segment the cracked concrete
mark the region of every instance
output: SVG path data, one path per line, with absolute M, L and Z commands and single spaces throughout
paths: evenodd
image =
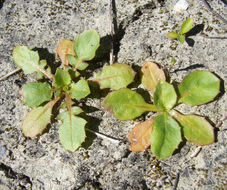
M 29 80 L 31 76 L 25 77 L 22 73 L 18 73 L 0 82 L 1 97 L 0 95 L 0 189 L 9 189 L 13 190 L 28 189 L 38 190 L 87 189 L 173 189 L 176 184 L 177 189 L 186 190 L 196 189 L 207 190 L 225 189 L 227 184 L 226 151 L 227 130 L 226 120 L 217 132 L 217 139 L 214 144 L 203 148 L 197 156 L 191 159 L 190 155 L 195 151 L 196 146 L 188 142 L 170 158 L 158 161 L 149 150 L 141 153 L 133 153 L 128 150 L 127 135 L 134 125 L 143 120 L 150 117 L 151 113 L 142 116 L 132 121 L 119 121 L 103 110 L 101 103 L 107 91 L 101 91 L 92 85 L 93 93 L 85 100 L 80 102 L 87 115 L 88 124 L 89 128 L 123 140 L 118 144 L 87 134 L 88 138 L 81 148 L 73 153 L 64 150 L 60 144 L 57 132 L 60 123 L 55 122 L 45 133 L 38 138 L 32 140 L 23 136 L 21 129 L 21 123 L 28 109 L 21 102 L 19 94 L 20 87 Z M 227 62 L 227 26 L 209 12 L 202 2 L 195 0 L 190 0 L 188 10 L 179 15 L 175 15 L 172 10 L 177 0 L 155 1 L 139 0 L 130 0 L 124 1 L 116 0 L 115 5 L 117 16 L 115 22 L 118 26 L 115 30 L 114 54 L 118 61 L 131 65 L 137 72 L 146 60 L 154 61 L 168 69 L 171 63 L 171 58 L 174 57 L 177 61 L 172 70 L 171 79 L 179 82 L 185 76 L 192 71 L 198 69 L 204 69 L 215 73 L 223 80 L 222 92 L 226 87 L 227 74 L 226 70 Z M 12 59 L 12 52 L 14 47 L 20 44 L 27 45 L 31 48 L 36 48 L 48 62 L 59 61 L 55 57 L 55 50 L 60 39 L 64 38 L 75 39 L 76 35 L 87 29 L 96 29 L 108 47 L 108 37 L 110 33 L 109 0 L 47 0 L 43 1 L 35 0 L 7 0 L 0 2 L 0 77 L 17 68 Z M 191 108 L 182 105 L 177 108 L 184 113 L 194 113 L 208 117 L 216 125 L 227 112 L 226 95 L 222 93 L 215 101 L 208 104 Z M 190 43 L 181 44 L 176 41 L 172 41 L 166 38 L 167 32 L 178 29 L 183 21 L 190 16 L 201 31 L 191 37 Z M 104 64 L 108 64 L 107 52 L 105 48 L 101 51 L 106 54 L 97 60 L 99 62 L 92 63 L 88 70 L 91 74 L 101 69 Z M 227 7 L 222 0 L 209 1 L 214 10 L 226 18 Z

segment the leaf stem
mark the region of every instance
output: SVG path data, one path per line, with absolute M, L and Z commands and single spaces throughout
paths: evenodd
M 36 68 L 50 79 L 53 80 L 54 80 L 54 76 L 50 73 L 47 72 L 39 66 L 34 64 L 33 62 L 30 62 L 32 66 Z
M 147 111 L 158 112 L 163 110 L 158 109 L 155 105 L 151 104 L 146 104 L 148 105 L 144 106 Z
M 67 106 L 69 115 L 70 125 L 70 131 L 71 129 L 70 133 L 71 135 L 70 134 L 71 138 L 71 145 L 73 148 L 73 143 L 72 128 L 72 109 L 71 102 L 71 98 L 70 94 L 66 94 L 65 96 L 66 98 Z
M 119 143 L 123 140 L 119 139 L 109 136 L 105 135 L 105 134 L 94 131 L 90 129 L 86 128 L 86 130 L 94 134 L 98 137 L 103 138 L 101 139 L 106 139 L 112 142 L 113 143 L 119 144 Z
M 72 70 L 75 72 L 76 72 L 78 67 L 82 60 L 80 59 L 79 58 L 77 64 L 76 64 L 74 69 Z
M 0 81 L 4 80 L 10 76 L 22 70 L 21 68 L 17 68 L 17 69 L 11 72 L 0 78 Z
M 62 96 L 59 96 L 57 97 L 53 100 L 49 102 L 46 106 L 46 107 L 43 111 L 43 112 L 39 114 L 41 115 L 37 116 L 37 119 L 35 120 L 39 119 L 49 108 L 53 109 L 52 108 L 55 104 Z
M 54 76 L 50 73 L 47 72 L 38 65 L 34 64 L 32 61 L 28 61 L 31 65 L 41 72 L 49 78 L 49 79 L 54 80 Z

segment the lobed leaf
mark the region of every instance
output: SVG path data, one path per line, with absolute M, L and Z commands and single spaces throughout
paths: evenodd
M 36 107 L 47 101 L 51 100 L 52 96 L 52 93 L 50 85 L 46 82 L 31 82 L 24 85 L 22 90 L 23 98 L 23 102 L 29 106 L 32 107 Z
M 84 62 L 83 62 L 77 58 L 71 55 L 67 55 L 67 59 L 69 63 L 69 64 L 73 66 L 79 70 L 85 70 L 87 68 L 88 64 Z
M 73 47 L 73 42 L 67 39 L 62 39 L 59 43 L 57 48 L 56 51 L 60 58 L 63 65 L 68 65 L 68 61 L 66 57 L 67 55 L 71 55 L 75 56 L 75 53 Z
M 214 141 L 214 135 L 213 128 L 207 120 L 205 120 L 205 118 L 195 115 L 184 115 L 177 113 L 175 113 L 174 116 L 179 122 L 183 129 L 183 133 L 187 140 L 188 140 L 198 145 L 208 145 L 213 143 Z
M 172 38 L 173 39 L 178 37 L 178 34 L 175 32 L 169 32 L 167 35 L 168 38 Z
M 131 144 L 130 146 L 130 150 L 134 152 L 140 152 L 145 150 L 150 146 L 151 140 L 150 141 L 152 131 L 153 119 L 143 122 L 136 125 L 135 126 L 130 133 L 128 137 L 129 140 Z
M 61 143 L 65 149 L 73 152 L 83 143 L 86 137 L 85 130 L 86 120 L 83 119 L 79 117 L 72 115 L 68 114 L 70 113 L 68 111 L 67 114 L 63 114 L 60 118 L 63 122 L 59 129 L 59 136 Z
M 131 67 L 125 64 L 121 64 L 117 63 L 109 66 L 104 66 L 103 71 L 97 74 L 96 73 L 95 81 L 99 83 L 101 89 L 108 88 L 110 88 L 116 90 L 127 87 L 133 80 L 135 75 L 135 73 Z
M 88 82 L 85 80 L 80 80 L 76 83 L 73 82 L 71 85 L 71 88 L 69 92 L 70 92 L 72 98 L 74 98 L 78 100 L 84 98 L 88 95 L 90 94 L 90 89 L 88 85 Z
M 26 46 L 17 46 L 13 51 L 13 59 L 18 66 L 23 70 L 25 74 L 30 74 L 34 72 L 38 72 L 39 70 L 37 68 L 39 65 L 39 57 L 38 52 L 33 51 L 31 50 Z
M 178 146 L 181 141 L 181 133 L 180 128 L 177 122 L 165 112 L 162 113 L 162 114 L 158 116 L 154 119 L 153 130 L 151 136 L 151 150 L 155 155 L 157 158 L 162 159 L 167 158 L 172 155 L 174 151 Z
M 104 101 L 104 105 L 106 109 L 112 112 L 115 117 L 121 120 L 128 120 L 133 119 L 139 116 L 146 111 L 152 111 L 153 109 L 157 109 L 152 105 L 146 103 L 141 95 L 129 89 L 125 88 L 126 89 L 121 89 L 110 93 L 105 99 Z
M 182 25 L 181 28 L 180 34 L 184 34 L 188 32 L 192 29 L 193 24 L 193 20 L 191 18 L 187 18 Z
M 71 82 L 71 78 L 68 72 L 64 70 L 58 68 L 54 77 L 55 78 L 55 82 L 58 87 L 63 87 L 69 85 Z
M 99 46 L 100 38 L 98 34 L 95 30 L 87 30 L 80 34 L 79 34 L 75 41 L 73 43 L 74 50 L 78 58 L 83 61 L 88 61 L 94 58 L 95 54 L 96 51 Z
M 152 62 L 145 62 L 141 70 L 143 75 L 142 76 L 142 84 L 149 90 L 153 92 L 155 91 L 156 85 L 157 85 L 159 81 L 164 81 L 166 80 L 165 75 L 163 70 L 158 67 L 158 65 Z
M 216 97 L 219 92 L 219 90 L 220 82 L 218 78 L 211 73 L 207 71 L 195 71 L 185 77 L 183 81 L 179 84 L 178 89 L 179 89 L 180 97 L 179 102 L 183 102 L 185 103 L 193 106 L 206 103 L 211 101 Z
M 177 99 L 177 96 L 175 91 L 172 85 L 166 82 L 160 81 L 158 84 L 154 93 L 154 103 L 156 107 L 162 110 L 168 110 L 172 108 L 175 104 Z

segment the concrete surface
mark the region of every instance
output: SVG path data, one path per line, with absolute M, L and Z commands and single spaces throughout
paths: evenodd
M 32 140 L 22 135 L 21 124 L 28 108 L 21 103 L 19 92 L 21 85 L 31 80 L 31 76 L 26 77 L 20 72 L 0 82 L 0 189 L 7 190 L 31 190 L 100 189 L 112 190 L 151 189 L 157 190 L 162 189 L 167 190 L 175 188 L 182 190 L 210 190 L 227 189 L 227 151 L 226 147 L 227 133 L 226 120 L 217 131 L 217 139 L 214 144 L 203 148 L 197 156 L 191 159 L 190 157 L 198 147 L 188 142 L 170 158 L 158 161 L 149 150 L 141 153 L 133 153 L 128 150 L 129 146 L 127 139 L 128 134 L 135 124 L 150 117 L 152 113 L 140 117 L 133 121 L 120 122 L 102 109 L 101 102 L 107 91 L 101 91 L 93 85 L 93 94 L 81 101 L 82 108 L 86 111 L 89 128 L 123 140 L 119 143 L 114 143 L 106 139 L 95 137 L 88 133 L 88 138 L 83 146 L 73 153 L 64 150 L 60 144 L 58 134 L 59 122 L 54 122 L 48 130 L 39 138 Z M 154 61 L 168 69 L 171 63 L 171 58 L 174 57 L 177 61 L 172 70 L 171 79 L 179 82 L 185 76 L 192 71 L 198 69 L 210 70 L 222 79 L 222 94 L 211 103 L 191 108 L 182 105 L 178 108 L 184 113 L 194 113 L 205 116 L 215 125 L 225 116 L 227 109 L 225 90 L 227 77 L 227 26 L 221 21 L 210 13 L 201 1 L 195 0 L 188 0 L 189 8 L 177 16 L 173 11 L 176 0 L 161 1 L 133 0 L 116 0 L 114 8 L 116 8 L 118 29 L 115 36 L 114 52 L 119 62 L 130 64 L 137 72 L 146 60 Z M 42 57 L 50 62 L 59 61 L 55 56 L 55 50 L 60 39 L 64 38 L 75 39 L 76 35 L 86 29 L 96 29 L 103 38 L 104 43 L 110 33 L 109 6 L 109 0 L 7 0 L 1 1 L 0 18 L 0 77 L 14 70 L 16 66 L 12 59 L 12 52 L 15 46 L 21 44 L 38 49 Z M 188 43 L 181 44 L 166 38 L 167 32 L 178 29 L 183 21 L 189 16 L 193 19 L 198 29 L 204 28 L 198 34 L 189 37 L 193 40 Z M 224 17 L 227 17 L 227 7 L 224 0 L 208 1 L 214 9 Z M 88 76 L 101 69 L 104 64 L 108 64 L 108 60 L 104 57 L 91 64 L 88 70 Z M 136 88 L 136 84 L 131 87 Z

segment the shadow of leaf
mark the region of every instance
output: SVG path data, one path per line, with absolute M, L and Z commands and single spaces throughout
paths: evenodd
M 195 26 L 190 30 L 190 31 L 185 34 L 185 38 L 186 38 L 185 40 L 190 47 L 193 47 L 195 42 L 193 39 L 189 38 L 190 36 L 194 36 L 198 34 L 202 31 L 203 31 L 204 27 L 204 24 L 199 24 Z
M 0 0 L 0 10 L 2 8 L 5 1 L 6 0 Z

